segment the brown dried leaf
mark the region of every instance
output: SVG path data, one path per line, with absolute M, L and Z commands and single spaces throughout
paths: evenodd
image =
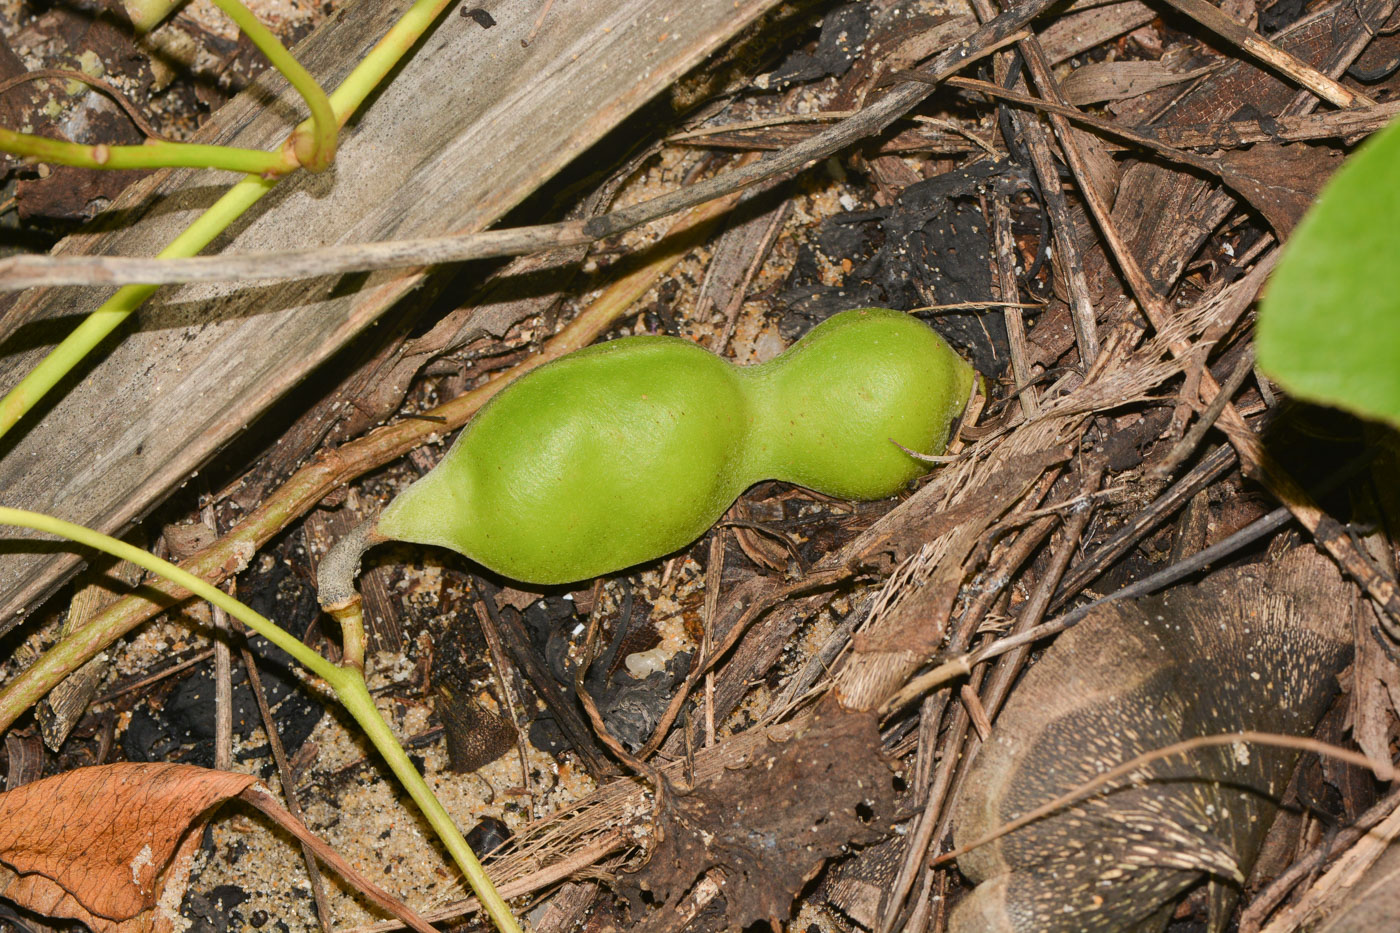
M 541 595 L 537 592 L 527 592 L 506 586 L 501 588 L 495 597 L 496 605 L 498 609 L 510 607 L 523 612 L 535 603 L 540 601 Z
M 1357 654 L 1353 669 L 1353 685 L 1349 718 L 1355 740 L 1364 753 L 1375 760 L 1390 760 L 1391 741 L 1398 729 L 1395 714 L 1396 697 L 1400 695 L 1400 665 L 1388 656 L 1384 647 L 1366 633 L 1356 638 Z M 1361 606 L 1360 613 L 1365 633 L 1376 630 L 1375 609 L 1368 603 Z
M 1261 142 L 1246 150 L 1230 150 L 1217 159 L 1225 182 L 1262 213 L 1281 238 L 1286 237 L 1312 203 L 1321 187 L 1340 164 L 1343 155 L 1330 147 L 1301 144 L 1283 145 Z
M 1116 61 L 1090 63 L 1075 69 L 1063 82 L 1062 91 L 1072 104 L 1079 106 L 1134 97 L 1155 89 L 1181 83 L 1199 77 L 1216 69 L 1218 65 L 1178 72 L 1161 61 Z
M 169 764 L 122 764 L 78 769 L 0 794 L 0 867 L 0 893 L 24 907 L 46 915 L 78 919 L 99 933 L 139 933 L 169 930 L 173 912 L 157 910 L 161 893 L 169 886 L 182 892 L 205 813 L 256 782 L 251 776 Z
M 514 746 L 516 741 L 516 730 L 504 717 L 491 711 L 453 684 L 438 684 L 438 701 L 435 707 L 444 726 L 450 769 L 456 773 L 471 773 L 497 760 Z
M 320 860 L 376 904 L 419 933 L 436 933 L 420 915 L 357 872 L 272 797 L 271 793 L 252 776 L 166 763 L 126 763 L 78 769 L 0 794 L 0 895 L 30 910 L 50 916 L 76 918 L 98 933 L 170 933 L 206 816 L 229 798 L 240 797 L 310 848 Z
M 674 908 L 706 873 L 716 869 L 722 877 L 726 912 L 731 929 L 772 918 L 776 926 L 789 915 L 795 896 L 829 859 L 850 845 L 870 843 L 888 834 L 894 806 L 891 771 L 883 758 L 875 714 L 843 712 L 833 705 L 814 717 L 809 728 L 786 743 L 765 742 L 742 769 L 727 772 L 714 782 L 674 798 L 660 818 L 665 836 L 646 865 L 627 881 L 627 894 L 636 911 L 642 909 L 641 890 L 653 893 L 661 908 L 642 918 L 636 929 L 648 933 L 668 931 L 684 922 Z

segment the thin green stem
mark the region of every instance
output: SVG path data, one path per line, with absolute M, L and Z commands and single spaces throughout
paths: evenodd
M 224 610 L 289 654 L 319 677 L 336 687 L 336 681 L 345 679 L 343 671 L 268 619 L 216 587 L 168 562 L 132 545 L 79 525 L 40 513 L 0 506 L 0 525 L 13 525 L 59 536 L 130 562 L 178 585 Z
M 44 514 L 0 506 L 0 525 L 14 525 L 56 535 L 138 565 L 214 604 L 272 642 L 328 684 L 388 764 L 393 774 L 408 792 L 465 876 L 500 933 L 520 933 L 520 928 L 453 821 L 416 768 L 380 714 L 359 668 L 335 665 L 256 611 L 209 583 L 152 554 L 99 532 Z
M 451 0 L 417 0 L 330 95 L 331 106 L 341 125 L 350 118 L 401 59 L 432 25 Z
M 43 396 L 150 296 L 159 287 L 152 285 L 124 286 L 91 314 L 0 400 L 0 437 L 9 431 Z M 275 180 L 248 175 L 235 185 L 157 255 L 164 258 L 194 256 L 253 204 L 275 184 Z
M 292 137 L 293 149 L 301 165 L 314 173 L 328 168 L 334 158 L 339 125 L 329 99 L 318 83 L 267 27 L 238 0 L 213 0 L 216 4 L 254 44 L 277 70 L 283 74 L 306 102 L 311 112 L 310 133 L 303 133 L 300 126 Z
M 0 151 L 49 162 L 93 169 L 139 169 L 169 167 L 212 168 L 252 174 L 282 175 L 300 165 L 316 173 L 331 165 L 336 151 L 339 121 L 324 90 L 277 38 L 238 0 L 213 0 L 303 97 L 311 112 L 311 119 L 298 128 L 279 151 L 269 152 L 231 147 L 156 141 L 140 146 L 86 145 L 0 129 Z M 144 22 L 140 10 L 134 12 L 134 22 Z M 163 8 L 153 15 L 157 20 L 168 11 Z
M 141 145 L 81 144 L 0 128 L 0 151 L 44 162 L 93 169 L 117 170 L 180 167 L 218 169 L 250 174 L 281 173 L 287 167 L 280 153 L 232 147 L 153 140 Z
M 415 767 L 379 713 L 362 679 L 358 676 L 346 679 L 345 688 L 337 687 L 337 694 L 346 710 L 351 714 L 384 758 L 401 785 L 406 789 L 468 881 L 486 912 L 500 933 L 520 933 L 520 929 L 508 907 L 497 891 L 454 822 Z
M 63 376 L 155 291 L 155 286 L 140 285 L 121 288 L 0 400 L 0 437 L 7 433 Z M 346 121 L 431 25 L 451 0 L 418 0 L 366 56 L 328 100 L 337 125 Z M 275 177 L 248 177 L 233 187 L 219 201 L 157 255 L 161 258 L 185 258 L 196 254 L 263 195 L 277 181 Z M 315 114 L 321 109 L 308 97 L 313 113 L 312 120 L 299 126 L 293 136 L 318 133 Z M 305 72 L 292 60 L 293 69 L 283 68 L 290 80 L 293 71 Z M 276 64 L 272 51 L 262 49 Z M 234 20 L 243 26 L 240 13 Z

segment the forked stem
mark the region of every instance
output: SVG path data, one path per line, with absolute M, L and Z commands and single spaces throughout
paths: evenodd
M 209 168 L 264 175 L 284 175 L 299 165 L 317 173 L 330 166 L 335 154 L 340 123 L 324 90 L 279 40 L 240 0 L 213 0 L 303 98 L 311 113 L 310 119 L 295 131 L 281 151 L 271 152 L 234 147 L 153 140 L 143 145 L 81 144 L 0 128 L 0 151 L 45 162 L 91 169 L 143 169 L 167 167 Z M 127 5 L 133 23 L 143 30 L 152 27 L 177 4 L 161 3 Z
M 302 134 L 300 126 L 290 139 L 298 163 L 310 171 L 319 172 L 329 167 L 335 156 L 339 123 L 326 94 L 319 84 L 268 28 L 238 0 L 212 0 L 227 15 L 303 98 L 311 112 L 311 133 Z
M 0 506 L 0 525 L 12 525 L 54 534 L 140 566 L 218 606 L 294 658 L 330 686 L 407 791 L 464 875 L 500 933 L 520 933 L 520 928 L 453 821 L 415 767 L 380 714 L 365 682 L 362 668 L 364 632 L 354 617 L 342 619 L 346 657 L 361 662 L 335 665 L 265 617 L 223 591 L 172 564 L 131 545 L 82 526 L 39 513 Z
M 121 288 L 0 400 L 0 437 L 9 431 L 53 386 L 155 291 L 157 286 L 135 285 Z M 329 98 L 336 125 L 342 125 L 436 19 L 450 0 L 418 0 L 392 27 Z M 183 258 L 194 256 L 275 185 L 276 177 L 249 176 L 233 187 L 215 204 L 157 255 L 161 258 Z M 296 149 L 297 134 L 316 134 L 314 119 L 294 131 L 292 145 Z

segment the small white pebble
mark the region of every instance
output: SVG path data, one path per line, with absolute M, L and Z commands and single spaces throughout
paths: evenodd
M 651 650 L 629 654 L 623 661 L 632 677 L 640 680 L 644 679 L 654 672 L 665 670 L 667 659 L 667 653 L 662 648 L 655 648 Z

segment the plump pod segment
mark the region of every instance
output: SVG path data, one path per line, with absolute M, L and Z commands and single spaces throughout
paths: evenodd
M 924 453 L 942 453 L 951 423 L 961 412 L 972 388 L 973 370 L 928 326 L 903 312 L 864 308 L 834 315 L 767 364 L 738 367 L 681 338 L 627 337 L 572 353 L 524 376 L 501 391 L 465 428 L 439 465 L 400 494 L 378 518 L 377 536 L 450 548 L 507 577 L 539 585 L 575 582 L 660 557 L 697 539 L 748 486 L 765 479 L 784 480 L 842 498 L 871 499 L 889 496 L 929 468 L 891 442 Z

